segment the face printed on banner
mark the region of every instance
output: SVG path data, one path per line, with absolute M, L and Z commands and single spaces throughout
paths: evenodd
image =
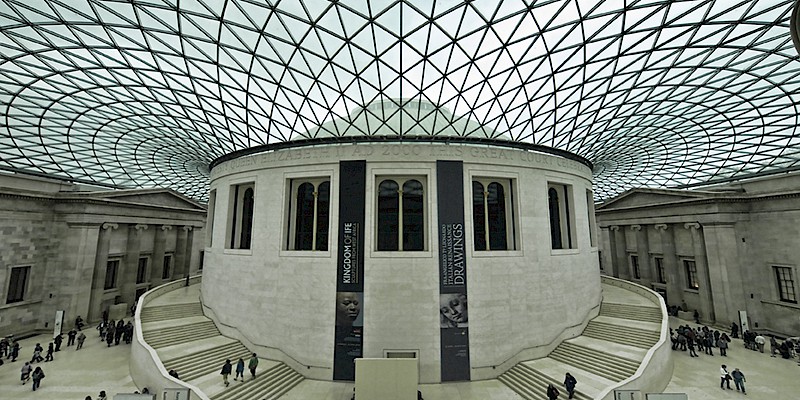
M 337 295 L 337 325 L 352 325 L 359 315 L 361 310 L 361 303 L 359 293 L 355 292 L 339 292 Z
M 442 294 L 440 297 L 440 320 L 442 328 L 467 327 L 468 325 L 468 309 L 467 296 L 464 294 Z

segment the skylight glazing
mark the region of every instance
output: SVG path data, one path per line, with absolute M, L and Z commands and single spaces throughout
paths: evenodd
M 34 172 L 119 187 L 166 186 L 202 200 L 207 194 L 209 161 L 234 150 L 302 138 L 345 135 L 347 124 L 331 123 L 365 118 L 354 111 L 379 101 L 428 102 L 449 110 L 449 134 L 497 137 L 569 150 L 594 162 L 596 198 L 605 198 L 635 186 L 681 187 L 800 168 L 800 139 L 797 131 L 800 99 L 800 63 L 788 28 L 794 0 L 690 1 L 555 0 L 539 1 L 213 0 L 2 0 L 0 12 L 0 169 Z M 401 119 L 421 122 L 416 131 L 431 114 L 410 113 Z M 369 118 L 388 122 L 393 115 L 376 113 Z M 404 128 L 396 128 L 395 135 L 411 134 Z

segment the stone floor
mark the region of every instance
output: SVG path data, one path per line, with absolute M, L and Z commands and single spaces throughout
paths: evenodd
M 665 393 L 687 393 L 690 400 L 723 399 L 775 400 L 794 400 L 800 398 L 800 368 L 797 364 L 797 359 L 786 360 L 744 349 L 741 340 L 735 339 L 727 357 L 721 357 L 716 350 L 714 356 L 701 355 L 697 358 L 690 358 L 686 352 L 675 352 L 673 377 Z M 88 394 L 95 398 L 100 390 L 105 390 L 111 396 L 117 393 L 131 393 L 137 389 L 128 373 L 129 346 L 123 344 L 109 348 L 99 341 L 96 331 L 89 329 L 86 343 L 81 351 L 64 346 L 52 362 L 37 364 L 44 369 L 46 376 L 38 392 L 32 392 L 30 382 L 25 385 L 20 384 L 19 371 L 26 359 L 30 359 L 33 345 L 39 341 L 46 349 L 49 336 L 43 335 L 21 341 L 21 357 L 14 363 L 6 362 L 0 369 L 0 399 L 26 400 L 31 399 L 68 399 L 83 400 Z M 420 385 L 426 400 L 494 400 L 521 399 L 516 394 L 497 380 L 435 385 Z M 349 400 L 352 393 L 352 384 L 306 380 L 281 399 L 294 400 Z M 747 397 L 733 390 L 719 389 L 719 368 L 722 363 L 727 364 L 730 371 L 738 367 L 746 376 Z M 672 327 L 689 322 L 671 318 Z

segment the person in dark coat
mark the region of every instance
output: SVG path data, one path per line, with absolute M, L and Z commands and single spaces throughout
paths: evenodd
M 54 351 L 59 353 L 61 345 L 63 342 L 63 336 L 62 334 L 58 334 L 58 335 L 54 337 L 55 348 Z
M 115 330 L 115 325 L 111 324 L 110 323 L 105 339 L 106 339 L 107 347 L 110 347 L 114 340 Z
M 738 331 L 739 329 L 737 324 L 735 323 L 737 322 L 732 322 L 731 325 L 730 330 L 731 328 L 731 337 L 734 338 L 738 338 Z
M 119 320 L 115 329 L 114 338 L 115 345 L 118 345 L 120 342 L 125 329 L 125 324 L 123 320 Z
M 49 343 L 48 348 L 44 362 L 52 361 L 53 359 L 53 354 L 54 350 L 53 343 Z
M 575 388 L 577 381 L 571 374 L 567 372 L 565 377 L 564 384 L 568 394 L 568 399 L 572 399 L 574 394 Z
M 19 350 L 20 346 L 18 342 L 14 341 L 11 345 L 10 355 L 12 363 L 13 362 L 18 358 L 19 354 Z
M 236 372 L 234 380 L 239 380 L 240 376 L 241 377 L 241 381 L 244 382 L 243 374 L 245 366 L 245 362 L 244 362 L 243 358 L 239 358 L 238 363 L 237 361 L 235 372 Z
M 35 390 L 40 387 L 41 381 L 45 376 L 44 372 L 43 372 L 42 368 L 37 366 L 33 372 L 32 374 L 33 386 L 33 391 L 37 391 Z
M 76 329 L 72 328 L 68 333 L 68 339 L 67 346 L 70 346 L 75 344 L 75 339 L 77 335 L 77 333 Z
M 556 400 L 558 397 L 560 393 L 559 392 L 555 386 L 549 383 L 546 392 L 547 398 L 550 400 Z
M 226 359 L 221 371 L 221 375 L 223 376 L 223 382 L 227 388 L 229 385 L 228 377 L 231 373 L 232 369 L 231 361 L 228 359 Z

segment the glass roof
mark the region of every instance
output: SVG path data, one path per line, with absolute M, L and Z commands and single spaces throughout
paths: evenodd
M 354 109 L 369 113 L 370 120 L 389 122 L 394 114 L 365 106 L 379 102 L 425 102 L 448 110 L 447 135 L 494 137 L 555 147 L 581 155 L 595 163 L 595 197 L 603 199 L 633 187 L 684 187 L 800 168 L 800 136 L 798 132 L 800 69 L 789 26 L 794 0 L 509 0 L 415 1 L 375 0 L 0 0 L 0 169 L 32 172 L 119 187 L 167 186 L 202 201 L 208 193 L 208 162 L 234 150 L 302 138 L 344 135 L 350 120 L 363 117 Z M 431 116 L 416 107 L 395 107 L 405 120 L 418 121 L 417 133 Z

